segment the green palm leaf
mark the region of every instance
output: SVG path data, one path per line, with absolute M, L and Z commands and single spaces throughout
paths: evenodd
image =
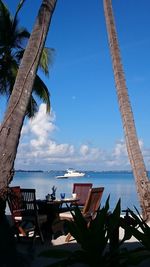
M 42 52 L 42 53 L 39 64 L 39 68 L 43 71 L 46 76 L 49 76 L 49 65 L 53 63 L 53 61 L 54 49 L 49 48 L 45 47 Z
M 29 118 L 35 117 L 34 116 L 35 114 L 38 110 L 38 106 L 36 101 L 33 97 L 32 95 L 28 104 L 28 108 L 27 109 L 26 114 L 28 117 Z
M 48 89 L 46 85 L 45 84 L 37 74 L 34 82 L 33 91 L 45 104 L 46 102 L 46 110 L 49 114 L 50 110 L 50 94 Z
M 26 0 L 21 0 L 18 5 L 16 11 L 15 15 L 16 16 L 12 17 L 6 5 L 0 0 L 0 94 L 5 95 L 9 98 L 13 90 L 13 88 L 19 67 L 22 58 L 24 53 L 26 44 L 31 34 L 24 28 L 19 26 L 18 13 L 22 7 Z M 38 103 L 35 98 L 35 96 L 45 103 L 47 108 L 47 112 L 50 112 L 50 94 L 48 88 L 39 76 L 40 75 L 36 75 L 34 84 L 33 89 L 33 93 L 29 103 L 27 112 L 26 113 L 29 118 L 33 117 L 38 110 Z M 39 64 L 39 67 L 43 72 L 47 77 L 49 74 L 49 65 L 52 64 L 53 60 L 54 49 L 46 48 L 43 49 L 43 50 Z

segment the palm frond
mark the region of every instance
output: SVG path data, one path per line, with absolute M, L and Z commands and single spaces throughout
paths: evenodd
M 50 63 L 52 66 L 54 55 L 54 49 L 45 47 L 44 48 L 42 52 L 39 64 L 39 68 L 44 72 L 44 74 L 48 76 L 49 74 L 49 67 Z
M 24 28 L 18 28 L 20 29 L 16 29 L 16 30 L 13 37 L 14 39 L 13 43 L 12 41 L 12 46 L 14 46 L 16 48 L 23 49 L 24 47 L 24 41 L 27 41 L 29 39 L 30 35 L 30 33 Z
M 48 89 L 46 85 L 45 84 L 37 74 L 34 82 L 33 91 L 44 103 L 46 103 L 47 112 L 49 113 L 50 111 L 50 94 Z
M 8 98 L 10 96 L 12 92 L 16 77 L 18 70 L 18 64 L 16 60 L 10 54 L 8 58 L 7 56 L 7 60 L 0 59 L 0 93 L 2 94 L 6 94 Z
M 27 109 L 26 114 L 28 117 L 29 118 L 33 118 L 37 112 L 38 111 L 38 107 L 37 103 L 34 98 L 35 97 L 31 96 L 30 101 L 29 101 Z
M 16 11 L 14 19 L 18 14 L 18 13 L 22 7 L 26 0 L 21 0 L 18 5 Z
M 9 11 L 5 4 L 0 0 L 0 44 L 1 48 L 4 44 L 4 46 L 8 46 L 6 45 L 9 44 L 9 40 L 11 35 L 12 21 L 12 19 Z
M 19 66 L 25 50 L 26 42 L 30 38 L 30 33 L 23 26 L 22 28 L 19 26 L 18 13 L 22 7 L 26 0 L 20 0 L 19 1 L 14 18 L 7 7 L 3 2 L 3 0 L 0 0 L 0 94 L 5 95 L 9 98 L 13 90 L 13 88 L 17 74 Z M 34 84 L 33 91 L 36 96 L 40 98 L 46 104 L 47 112 L 50 112 L 50 95 L 47 87 L 37 74 Z M 40 69 L 44 72 L 45 75 L 49 75 L 49 64 L 52 64 L 54 52 L 54 49 L 44 48 L 40 61 L 39 65 Z M 38 105 L 35 99 L 33 94 L 28 105 L 27 116 L 30 118 L 34 116 L 38 109 Z

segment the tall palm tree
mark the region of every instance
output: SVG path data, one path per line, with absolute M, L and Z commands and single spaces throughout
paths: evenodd
M 45 42 L 52 16 L 57 0 L 43 0 L 41 5 L 39 11 L 33 30 L 31 34 L 20 65 L 15 82 L 12 93 L 9 100 L 8 106 L 6 111 L 5 116 L 0 128 L 0 199 L 2 204 L 4 198 L 6 197 L 7 187 L 13 177 L 13 173 L 14 163 L 16 156 L 20 135 L 21 130 L 24 120 L 26 113 L 27 108 L 29 103 L 36 74 L 41 55 Z
M 150 200 L 149 181 L 146 170 L 139 144 L 136 131 L 133 115 L 130 102 L 126 85 L 124 72 L 123 70 L 117 37 L 112 7 L 111 0 L 103 0 L 106 23 L 109 41 L 110 48 L 112 59 L 113 68 L 119 105 L 122 118 L 127 149 L 129 158 L 134 175 L 140 202 L 141 207 L 144 218 L 150 220 Z
M 25 1 L 21 1 L 13 18 L 10 13 L 10 12 L 2 0 L 0 0 L 0 94 L 2 95 L 6 94 L 9 98 L 12 92 L 15 81 L 21 60 L 23 56 L 25 50 L 25 46 L 31 34 L 24 28 L 19 28 L 18 13 L 22 6 Z M 27 113 L 28 117 L 32 117 L 38 109 L 37 103 L 34 96 L 38 96 L 41 100 L 45 102 L 47 107 L 47 112 L 51 111 L 50 110 L 50 97 L 49 92 L 47 87 L 41 79 L 37 73 L 36 75 L 33 87 L 33 92 L 30 98 L 29 105 L 28 103 Z M 49 75 L 48 66 L 52 59 L 53 49 L 44 48 L 41 56 L 39 64 L 39 68 L 43 71 L 45 75 Z
M 5 213 L 5 202 L 7 195 L 7 187 L 13 177 L 13 168 L 18 146 L 20 135 L 21 130 L 26 113 L 27 108 L 29 103 L 39 62 L 46 38 L 48 30 L 56 3 L 57 0 L 43 0 L 37 17 L 36 22 L 31 35 L 27 46 L 22 59 L 17 75 L 13 90 L 9 100 L 8 108 L 7 108 L 3 122 L 0 128 L 0 231 L 1 235 L 0 242 L 0 249 L 5 259 L 2 259 L 2 265 L 11 266 L 18 266 L 16 250 L 15 247 L 12 233 L 6 220 Z

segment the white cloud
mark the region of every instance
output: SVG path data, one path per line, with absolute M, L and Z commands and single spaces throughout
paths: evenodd
M 87 155 L 89 151 L 89 147 L 87 145 L 83 145 L 80 147 L 80 151 L 81 155 L 86 156 Z
M 121 156 L 127 156 L 127 152 L 126 145 L 123 140 L 120 140 L 117 144 L 116 142 L 115 150 L 114 148 L 113 156 L 117 158 Z
M 62 143 L 56 142 L 53 137 L 57 128 L 55 124 L 56 117 L 53 111 L 49 116 L 46 112 L 45 105 L 42 103 L 36 116 L 32 120 L 28 120 L 22 130 L 22 134 L 15 164 L 16 169 L 42 169 L 46 170 L 55 169 L 64 169 L 69 167 L 73 167 L 78 169 L 105 170 L 122 170 L 131 169 L 124 140 L 120 140 L 116 142 L 114 149 L 109 151 L 105 151 L 97 147 L 93 147 L 92 145 L 82 144 L 79 148 L 72 144 Z M 144 143 L 140 140 L 139 142 L 140 146 L 143 151 L 143 154 L 146 159 L 146 164 L 150 167 L 150 149 L 144 149 Z
M 50 115 L 46 113 L 46 106 L 45 104 L 41 104 L 38 112 L 34 118 L 30 120 L 29 119 L 27 123 L 24 127 L 23 125 L 22 134 L 30 133 L 30 132 L 38 136 L 41 135 L 41 136 L 45 135 L 44 136 L 48 133 L 52 133 L 56 128 L 55 124 L 54 126 L 55 116 L 55 114 L 52 110 Z

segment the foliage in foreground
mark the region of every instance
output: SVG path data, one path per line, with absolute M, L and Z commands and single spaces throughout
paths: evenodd
M 148 237 L 144 237 L 150 229 L 135 213 L 131 211 L 132 219 L 129 224 L 129 217 L 121 218 L 121 205 L 119 200 L 113 212 L 111 214 L 109 211 L 109 196 L 103 208 L 98 211 L 96 216 L 94 220 L 93 219 L 89 225 L 77 206 L 72 213 L 74 220 L 75 221 L 67 222 L 68 229 L 71 234 L 81 246 L 81 249 L 74 251 L 75 252 L 64 250 L 53 249 L 41 253 L 40 256 L 55 258 L 60 260 L 56 262 L 47 266 L 55 267 L 62 266 L 68 266 L 72 263 L 83 263 L 88 266 L 95 267 L 101 266 L 106 267 L 118 266 L 122 267 L 127 266 L 131 264 L 136 265 L 145 259 L 150 257 L 150 252 L 148 244 Z M 127 248 L 123 248 L 122 245 L 126 240 L 130 239 L 133 234 L 138 240 L 142 240 L 141 244 L 147 247 L 138 247 L 138 249 L 132 250 L 127 250 Z M 124 235 L 122 239 L 123 240 L 119 240 L 119 227 L 122 227 L 124 230 Z M 142 237 L 139 238 L 139 225 L 143 231 Z
M 129 215 L 130 220 L 134 221 L 135 223 L 132 224 L 124 223 L 121 225 L 124 230 L 129 233 L 130 236 L 134 236 L 139 242 L 141 245 L 141 247 L 134 250 L 133 253 L 134 257 L 134 261 L 136 264 L 136 262 L 138 263 L 149 258 L 150 258 L 150 227 L 142 217 L 136 207 L 135 208 L 136 213 L 130 209 L 128 207 L 127 212 Z M 136 228 L 135 226 L 136 223 Z

